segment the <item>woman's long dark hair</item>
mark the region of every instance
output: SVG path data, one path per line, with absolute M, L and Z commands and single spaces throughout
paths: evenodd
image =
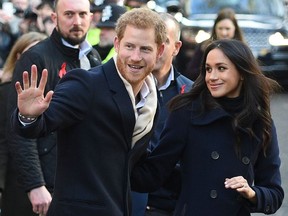
M 261 135 L 263 140 L 263 147 L 265 152 L 271 139 L 272 120 L 270 110 L 270 94 L 280 89 L 280 87 L 277 82 L 264 76 L 257 61 L 253 55 L 249 47 L 244 43 L 238 40 L 231 39 L 233 40 L 223 39 L 225 40 L 217 40 L 210 43 L 207 47 L 204 53 L 203 60 L 200 73 L 198 77 L 195 81 L 192 89 L 188 93 L 177 96 L 171 102 L 169 107 L 172 110 L 191 104 L 194 99 L 200 97 L 202 102 L 201 113 L 219 106 L 216 101 L 211 95 L 208 89 L 205 81 L 206 69 L 206 59 L 209 52 L 214 49 L 220 49 L 229 60 L 234 64 L 240 75 L 244 78 L 241 91 L 241 96 L 242 94 L 244 99 L 243 109 L 235 116 L 234 125 L 237 134 L 239 127 L 248 129 L 252 135 L 254 135 L 255 125 L 259 123 L 262 127 Z

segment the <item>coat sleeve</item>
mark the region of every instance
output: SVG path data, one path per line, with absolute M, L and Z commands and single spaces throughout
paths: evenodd
M 46 149 L 52 152 L 45 156 L 46 158 L 51 156 L 51 154 L 55 154 L 56 148 L 56 141 L 53 137 L 53 132 L 57 130 L 58 127 L 63 127 L 76 122 L 89 112 L 87 110 L 92 101 L 90 96 L 94 93 L 89 86 L 93 86 L 91 79 L 88 72 L 80 70 L 80 71 L 69 72 L 61 80 L 58 87 L 55 88 L 55 92 L 51 103 L 48 110 L 35 122 L 24 127 L 18 120 L 18 111 L 15 103 L 11 116 L 11 128 L 9 134 L 9 142 L 10 148 L 16 163 L 17 168 L 19 172 L 21 183 L 27 192 L 34 188 L 47 184 L 46 180 L 49 179 L 48 190 L 52 191 L 52 185 L 54 181 L 53 176 L 53 165 L 48 167 L 48 174 L 44 173 L 41 166 L 42 160 L 40 160 L 41 155 L 37 147 L 45 145 L 45 143 L 50 145 Z M 49 158 L 43 162 L 47 165 Z M 56 163 L 56 161 L 51 161 L 51 163 Z M 16 100 L 17 96 L 15 95 L 14 99 Z M 54 159 L 56 159 L 56 154 Z
M 187 113 L 182 111 L 176 111 L 171 113 L 169 117 L 161 135 L 159 144 L 144 161 L 135 166 L 132 172 L 131 179 L 131 184 L 132 190 L 140 192 L 152 192 L 156 190 L 161 187 L 165 183 L 169 182 L 169 176 L 174 172 L 179 172 L 175 168 L 177 163 L 181 158 L 181 154 L 185 147 L 187 139 L 187 133 L 189 118 L 187 118 Z
M 280 164 L 281 164 L 279 153 L 279 148 L 277 138 L 276 129 L 273 123 L 272 132 L 272 138 L 271 143 L 268 149 L 267 148 L 266 156 L 263 155 L 265 154 L 261 151 L 256 162 L 254 170 L 255 177 L 253 189 L 255 190 L 257 198 L 257 206 L 251 209 L 251 212 L 261 212 L 267 214 L 272 214 L 276 212 L 280 207 L 283 201 L 284 197 L 284 192 L 281 186 Z
M 82 120 L 85 116 L 89 114 L 89 110 L 93 101 L 93 97 L 95 97 L 95 93 L 94 88 L 95 84 L 92 82 L 96 81 L 90 77 L 94 74 L 81 69 L 74 69 L 70 71 L 63 77 L 55 88 L 51 103 L 50 103 L 49 107 L 36 121 L 31 124 L 24 126 L 19 122 L 17 114 L 18 113 L 17 108 L 13 113 L 11 119 L 12 128 L 14 132 L 21 136 L 28 138 L 37 138 L 45 136 L 60 129 L 65 128 L 77 123 Z

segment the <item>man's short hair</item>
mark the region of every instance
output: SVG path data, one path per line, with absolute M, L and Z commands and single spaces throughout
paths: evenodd
M 135 27 L 135 28 L 144 29 L 154 28 L 155 32 L 155 42 L 159 45 L 160 45 L 166 41 L 166 26 L 164 22 L 160 17 L 158 13 L 147 8 L 134 8 L 120 16 L 120 17 L 117 22 L 115 30 L 120 41 L 123 38 L 125 30 L 128 25 Z

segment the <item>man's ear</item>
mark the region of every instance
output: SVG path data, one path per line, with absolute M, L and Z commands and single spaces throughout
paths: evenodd
M 165 43 L 162 43 L 158 48 L 157 60 L 158 59 L 163 55 L 163 54 L 165 47 Z
M 118 37 L 116 36 L 114 39 L 114 48 L 116 52 L 117 54 L 119 49 L 119 44 L 120 42 Z
M 175 42 L 175 49 L 173 53 L 173 56 L 177 56 L 179 52 L 181 47 L 182 47 L 182 41 L 179 41 Z
M 57 15 L 54 11 L 51 15 L 51 18 L 52 20 L 56 27 L 57 25 Z

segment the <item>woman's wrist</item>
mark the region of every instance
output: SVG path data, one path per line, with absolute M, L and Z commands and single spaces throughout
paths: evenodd
M 249 201 L 254 204 L 257 204 L 257 200 L 256 193 L 251 187 L 251 191 L 249 195 Z

